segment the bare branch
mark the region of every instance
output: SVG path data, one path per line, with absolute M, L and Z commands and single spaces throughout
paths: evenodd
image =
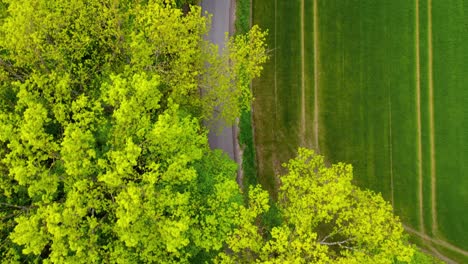
M 4 66 L 4 70 L 5 68 L 8 72 L 9 73 L 18 80 L 19 80 L 23 82 L 25 81 L 24 76 L 19 75 L 13 68 L 13 67 L 14 66 L 9 63 L 0 58 L 0 65 Z
M 342 245 L 354 239 L 351 238 L 349 238 L 343 241 L 329 242 L 318 242 L 322 245 Z
M 347 246 L 343 245 L 339 245 L 340 247 L 352 250 L 353 250 L 353 251 L 357 249 L 354 247 Z
M 337 230 L 333 232 L 332 232 L 323 238 L 320 242 L 320 243 L 324 242 L 329 238 L 339 233 L 344 229 L 342 228 L 341 228 Z
M 35 208 L 35 206 L 22 206 L 16 205 L 5 203 L 0 203 L 1 206 L 4 206 L 13 208 L 21 210 L 27 210 L 27 211 L 33 208 Z
M 5 216 L 1 218 L 0 219 L 2 221 L 4 221 L 17 216 L 22 214 L 22 212 L 18 212 L 20 213 L 13 213 Z

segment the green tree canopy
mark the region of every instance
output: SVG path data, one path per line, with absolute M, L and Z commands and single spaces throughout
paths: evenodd
M 200 121 L 210 119 L 215 108 L 220 110 L 222 118 L 230 117 L 232 122 L 240 110 L 250 105 L 251 95 L 247 83 L 258 73 L 265 58 L 264 33 L 255 28 L 249 35 L 233 38 L 225 51 L 219 54 L 216 46 L 203 38 L 208 31 L 209 19 L 202 15 L 200 6 L 192 6 L 184 12 L 176 7 L 175 2 L 159 0 L 141 1 L 122 0 L 118 1 L 82 0 L 53 1 L 45 0 L 0 0 L 0 259 L 5 263 L 41 262 L 56 263 L 132 263 L 151 262 L 168 263 L 195 262 L 211 258 L 222 248 L 227 236 L 238 222 L 238 214 L 244 203 L 235 179 L 236 165 L 224 155 L 210 150 L 207 143 L 207 130 Z M 225 96 L 229 90 L 233 96 Z
M 380 195 L 367 190 L 362 190 L 351 183 L 352 177 L 352 166 L 341 163 L 335 164 L 330 167 L 325 166 L 323 157 L 315 154 L 312 150 L 300 148 L 297 157 L 284 164 L 289 173 L 280 177 L 281 185 L 279 192 L 278 205 L 282 219 L 282 223 L 264 232 L 264 236 L 258 235 L 262 232 L 251 221 L 268 210 L 267 201 L 259 202 L 251 206 L 252 210 L 243 214 L 243 224 L 228 239 L 228 244 L 234 254 L 222 254 L 218 260 L 222 263 L 249 263 L 253 262 L 272 263 L 391 263 L 397 261 L 410 262 L 414 251 L 405 241 L 403 234 L 403 228 L 397 217 L 393 215 L 392 208 Z
M 221 52 L 204 38 L 209 29 L 209 18 L 202 16 L 200 7 L 194 5 L 181 11 L 175 1 L 157 0 L 74 0 L 60 1 L 38 0 L 0 0 L 0 260 L 4 263 L 201 263 L 212 260 L 230 263 L 268 262 L 273 263 L 299 262 L 386 263 L 395 259 L 407 261 L 413 252 L 403 241 L 401 225 L 391 212 L 391 207 L 374 193 L 361 190 L 351 184 L 351 167 L 343 164 L 325 167 L 322 158 L 302 148 L 298 157 L 288 163 L 289 173 L 281 178 L 282 184 L 278 204 L 282 221 L 273 227 L 263 226 L 260 220 L 270 207 L 268 193 L 259 187 L 251 187 L 245 202 L 235 179 L 236 165 L 223 154 L 208 149 L 207 130 L 202 121 L 219 118 L 231 124 L 242 109 L 249 109 L 252 97 L 248 83 L 260 74 L 262 63 L 266 61 L 265 33 L 254 26 L 247 34 L 228 39 L 226 49 Z

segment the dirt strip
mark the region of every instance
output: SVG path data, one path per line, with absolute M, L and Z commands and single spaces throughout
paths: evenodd
M 277 26 L 278 28 L 277 21 L 277 11 L 278 7 L 277 4 L 278 0 L 275 0 L 274 5 L 274 14 L 275 18 L 274 27 L 274 104 L 275 108 L 274 117 L 274 126 L 275 132 L 273 133 L 273 137 L 275 144 L 274 150 L 272 154 L 272 162 L 271 166 L 272 166 L 275 174 L 279 169 L 277 164 L 278 162 L 278 153 L 276 148 L 276 144 L 278 144 L 278 97 L 277 74 L 277 62 L 278 58 L 277 51 Z M 277 175 L 274 175 L 275 181 L 279 180 Z
M 421 124 L 421 83 L 420 54 L 420 40 L 419 5 L 419 0 L 414 1 L 416 5 L 415 9 L 416 11 L 415 18 L 415 25 L 416 39 L 415 43 L 416 49 L 416 101 L 417 123 L 417 144 L 418 152 L 417 150 L 418 170 L 418 188 L 419 204 L 419 208 L 420 232 L 425 233 L 424 221 L 423 202 L 423 184 L 422 161 L 422 147 Z
M 446 248 L 465 256 L 468 256 L 468 252 L 445 241 L 444 241 L 437 239 L 432 238 L 427 235 L 420 232 L 408 226 L 404 225 L 403 224 L 404 229 L 408 232 L 418 236 L 422 239 L 426 241 L 431 242 L 435 244 Z
M 313 20 L 314 26 L 313 24 L 314 30 L 314 116 L 313 120 L 314 124 L 315 142 L 315 150 L 320 154 L 319 137 L 319 104 L 318 100 L 319 82 L 319 48 L 318 44 L 319 40 L 318 35 L 319 37 L 318 30 L 318 9 L 317 0 L 313 0 Z
M 391 98 L 392 97 L 388 96 L 388 104 L 389 112 L 388 110 L 389 116 L 389 146 L 390 166 L 390 179 L 391 187 L 390 185 L 391 191 L 391 200 L 392 206 L 394 209 L 394 184 L 393 165 L 393 149 L 392 140 L 393 142 L 392 135 L 392 111 Z
M 301 122 L 300 131 L 301 145 L 306 148 L 306 116 L 305 83 L 305 49 L 304 45 L 305 45 L 304 19 L 305 15 L 304 10 L 305 9 L 304 4 L 305 0 L 301 0 Z
M 432 233 L 437 236 L 438 228 L 437 214 L 436 197 L 436 166 L 435 151 L 435 147 L 434 114 L 434 108 L 433 104 L 434 100 L 433 88 L 434 90 L 433 77 L 433 51 L 432 22 L 432 0 L 428 0 L 428 64 L 429 104 L 429 111 L 430 119 L 429 117 L 430 139 L 430 150 L 431 172 L 431 203 L 432 225 Z

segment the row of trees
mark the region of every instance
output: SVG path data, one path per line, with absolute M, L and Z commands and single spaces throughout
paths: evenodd
M 300 149 L 297 157 L 287 164 L 288 174 L 281 177 L 282 185 L 277 205 L 279 212 L 277 224 L 263 225 L 260 220 L 269 213 L 270 201 L 268 194 L 258 186 L 252 186 L 247 195 L 241 192 L 235 181 L 236 164 L 219 152 L 210 150 L 207 143 L 207 130 L 202 121 L 213 119 L 213 109 L 220 111 L 216 116 L 230 123 L 251 104 L 250 81 L 259 75 L 266 59 L 265 34 L 255 26 L 246 34 L 229 39 L 226 49 L 221 54 L 215 45 L 204 40 L 210 23 L 197 5 L 187 10 L 179 9 L 176 2 L 160 0 L 121 0 L 117 1 L 85 0 L 50 1 L 46 0 L 0 0 L 0 258 L 3 263 L 199 263 L 203 262 L 236 263 L 264 262 L 275 263 L 297 262 L 338 263 L 391 263 L 395 260 L 410 261 L 412 250 L 403 239 L 401 225 L 388 204 L 380 196 L 353 186 L 351 166 L 342 164 L 326 167 L 321 157 L 306 149 Z

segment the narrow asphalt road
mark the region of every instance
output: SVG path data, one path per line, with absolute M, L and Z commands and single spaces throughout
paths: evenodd
M 232 16 L 233 0 L 203 0 L 201 4 L 203 11 L 206 11 L 212 15 L 211 27 L 208 38 L 212 42 L 219 46 L 220 52 L 225 46 L 225 32 L 232 32 Z M 217 133 L 218 128 L 223 125 L 219 122 L 214 125 L 209 134 L 209 144 L 212 149 L 221 149 L 237 162 L 237 150 L 235 146 L 237 144 L 236 139 L 236 127 L 223 127 L 222 131 Z

